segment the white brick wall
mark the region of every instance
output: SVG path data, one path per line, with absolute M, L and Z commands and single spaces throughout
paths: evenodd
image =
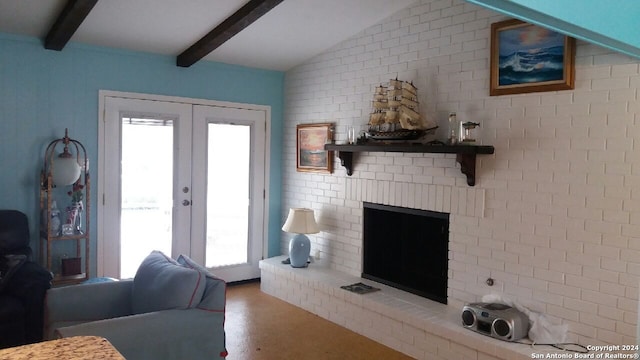
M 485 293 L 500 292 L 550 316 L 553 321 L 569 324 L 572 339 L 587 344 L 602 342 L 618 344 L 635 343 L 640 269 L 640 151 L 639 61 L 578 40 L 575 90 L 492 97 L 488 96 L 490 25 L 504 17 L 458 0 L 423 0 L 286 73 L 284 155 L 283 222 L 289 207 L 313 207 L 323 231 L 312 237 L 313 253 L 330 262 L 333 268 L 355 276 L 361 273 L 362 233 L 362 200 L 451 213 L 448 303 L 455 307 L 481 298 Z M 348 177 L 336 158 L 334 174 L 295 173 L 295 124 L 334 121 L 337 141 L 345 141 L 348 125 L 365 129 L 374 87 L 397 76 L 418 85 L 422 113 L 440 124 L 437 137 L 444 138 L 447 114 L 455 110 L 460 118 L 481 122 L 481 143 L 495 146 L 495 155 L 478 155 L 476 187 L 468 187 L 453 155 L 429 154 L 355 153 L 354 174 Z M 282 234 L 282 253 L 287 251 L 289 235 Z M 497 280 L 492 288 L 484 284 L 487 276 Z

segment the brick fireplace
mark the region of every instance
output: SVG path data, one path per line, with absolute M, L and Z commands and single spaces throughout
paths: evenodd
M 314 208 L 322 232 L 312 236 L 312 252 L 328 269 L 360 279 L 363 267 L 363 202 L 450 213 L 448 261 L 447 308 L 459 310 L 466 302 L 479 301 L 484 294 L 498 293 L 518 301 L 533 310 L 547 315 L 552 322 L 569 325 L 569 339 L 584 344 L 636 344 L 640 261 L 640 199 L 638 195 L 640 159 L 638 119 L 640 115 L 640 65 L 636 60 L 578 40 L 576 52 L 576 83 L 575 90 L 499 96 L 488 96 L 490 25 L 505 17 L 460 0 L 419 0 L 415 4 L 286 73 L 283 151 L 282 223 L 290 206 Z M 479 138 L 483 144 L 495 146 L 495 153 L 477 158 L 475 187 L 468 186 L 452 154 L 354 153 L 353 175 L 349 176 L 336 160 L 332 174 L 295 172 L 295 124 L 334 122 L 336 142 L 344 142 L 349 125 L 364 130 L 374 87 L 396 77 L 416 84 L 422 112 L 440 125 L 435 137 L 445 139 L 447 113 L 454 110 L 459 118 L 481 123 Z M 386 342 L 403 347 L 398 338 L 413 336 L 413 326 L 390 322 L 401 329 Z M 349 327 L 345 312 L 326 312 L 327 318 Z M 292 275 L 295 280 L 321 286 L 300 272 Z M 282 234 L 280 252 L 286 255 L 289 235 Z M 494 278 L 494 286 L 487 286 L 486 279 Z M 303 289 L 300 284 L 286 296 Z
M 486 359 L 527 359 L 532 354 L 528 348 L 505 343 L 472 332 L 461 327 L 460 312 L 463 304 L 453 297 L 448 306 L 405 291 L 360 277 L 363 267 L 362 254 L 357 260 L 347 247 L 344 252 L 322 246 L 322 238 L 312 235 L 313 247 L 312 254 L 321 256 L 307 269 L 294 269 L 280 263 L 286 256 L 263 260 L 261 264 L 262 288 L 265 292 L 296 305 L 418 359 L 430 359 L 439 352 L 444 359 L 452 359 L 471 354 L 475 357 Z M 449 219 L 452 225 L 459 222 L 470 223 L 468 219 L 485 214 L 484 190 L 466 186 L 466 179 L 461 179 L 465 185 L 460 187 L 441 185 L 406 183 L 393 181 L 350 178 L 343 178 L 333 184 L 334 189 L 340 187 L 339 196 L 344 197 L 344 204 L 354 208 L 348 214 L 336 214 L 348 226 L 350 236 L 357 238 L 358 254 L 363 250 L 364 208 L 366 203 L 386 205 L 392 208 L 408 209 L 412 212 L 425 212 Z M 380 287 L 381 291 L 363 296 L 347 292 L 339 287 L 360 281 Z M 432 157 L 442 164 L 449 162 L 451 167 L 455 167 L 455 155 L 429 155 L 411 156 L 418 161 L 423 157 Z M 448 249 L 448 279 L 462 266 L 460 258 L 452 258 L 452 249 Z M 461 238 L 456 224 L 449 232 L 449 240 L 454 242 Z M 451 295 L 458 283 L 454 277 L 446 292 Z M 329 221 L 326 211 L 319 218 L 320 224 Z
M 307 269 L 293 268 L 280 262 L 287 256 L 281 256 L 260 261 L 262 291 L 281 299 L 417 359 L 480 359 L 521 360 L 530 359 L 532 351 L 528 346 L 496 340 L 463 328 L 461 323 L 459 310 L 443 304 L 378 283 L 331 269 L 321 262 L 314 263 Z M 374 285 L 382 290 L 364 295 L 354 294 L 339 287 L 357 282 L 363 282 Z
M 382 283 L 441 303 L 446 304 L 448 268 L 448 238 L 449 218 L 448 214 L 363 202 L 363 264 L 362 277 Z

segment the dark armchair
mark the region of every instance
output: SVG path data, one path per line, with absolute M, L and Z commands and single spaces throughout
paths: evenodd
M 0 210 L 0 348 L 15 346 L 41 341 L 43 337 L 43 305 L 46 292 L 51 286 L 52 274 L 32 260 L 32 250 L 29 245 L 30 240 L 28 218 L 24 213 L 14 210 Z

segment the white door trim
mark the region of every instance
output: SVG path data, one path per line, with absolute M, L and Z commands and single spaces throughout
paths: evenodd
M 264 105 L 249 104 L 203 99 L 161 95 L 103 90 L 99 90 L 98 132 L 97 197 L 96 195 L 97 209 L 97 230 L 96 249 L 97 276 L 105 276 L 105 254 L 108 250 L 109 243 L 105 241 L 105 226 L 106 222 L 103 198 L 106 190 L 103 176 L 105 167 L 105 154 L 106 142 L 105 138 L 106 126 L 106 98 L 109 97 L 129 99 L 152 100 L 181 103 L 195 105 L 202 105 L 264 111 L 266 117 L 264 169 L 265 173 L 264 182 L 265 189 L 264 193 L 263 226 L 263 258 L 267 258 L 268 244 L 270 169 L 271 127 L 271 107 Z

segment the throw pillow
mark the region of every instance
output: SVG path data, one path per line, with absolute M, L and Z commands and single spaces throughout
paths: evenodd
M 174 260 L 159 251 L 153 251 L 140 265 L 134 278 L 132 294 L 132 309 L 135 314 L 172 309 L 185 309 L 195 307 L 202 298 L 206 283 L 206 279 L 200 271 L 181 265 Z
M 212 278 L 216 278 L 213 274 L 209 272 L 209 270 L 197 263 L 187 256 L 183 254 L 182 254 L 177 258 L 177 262 L 183 266 L 196 270 L 200 271 L 208 277 Z
M 185 255 L 181 255 L 177 258 L 177 262 L 185 266 L 199 271 L 206 276 L 206 287 L 202 302 L 198 306 L 198 308 L 210 311 L 219 312 L 224 312 L 226 301 L 226 282 L 223 280 L 217 277 L 205 267 L 197 263 Z

